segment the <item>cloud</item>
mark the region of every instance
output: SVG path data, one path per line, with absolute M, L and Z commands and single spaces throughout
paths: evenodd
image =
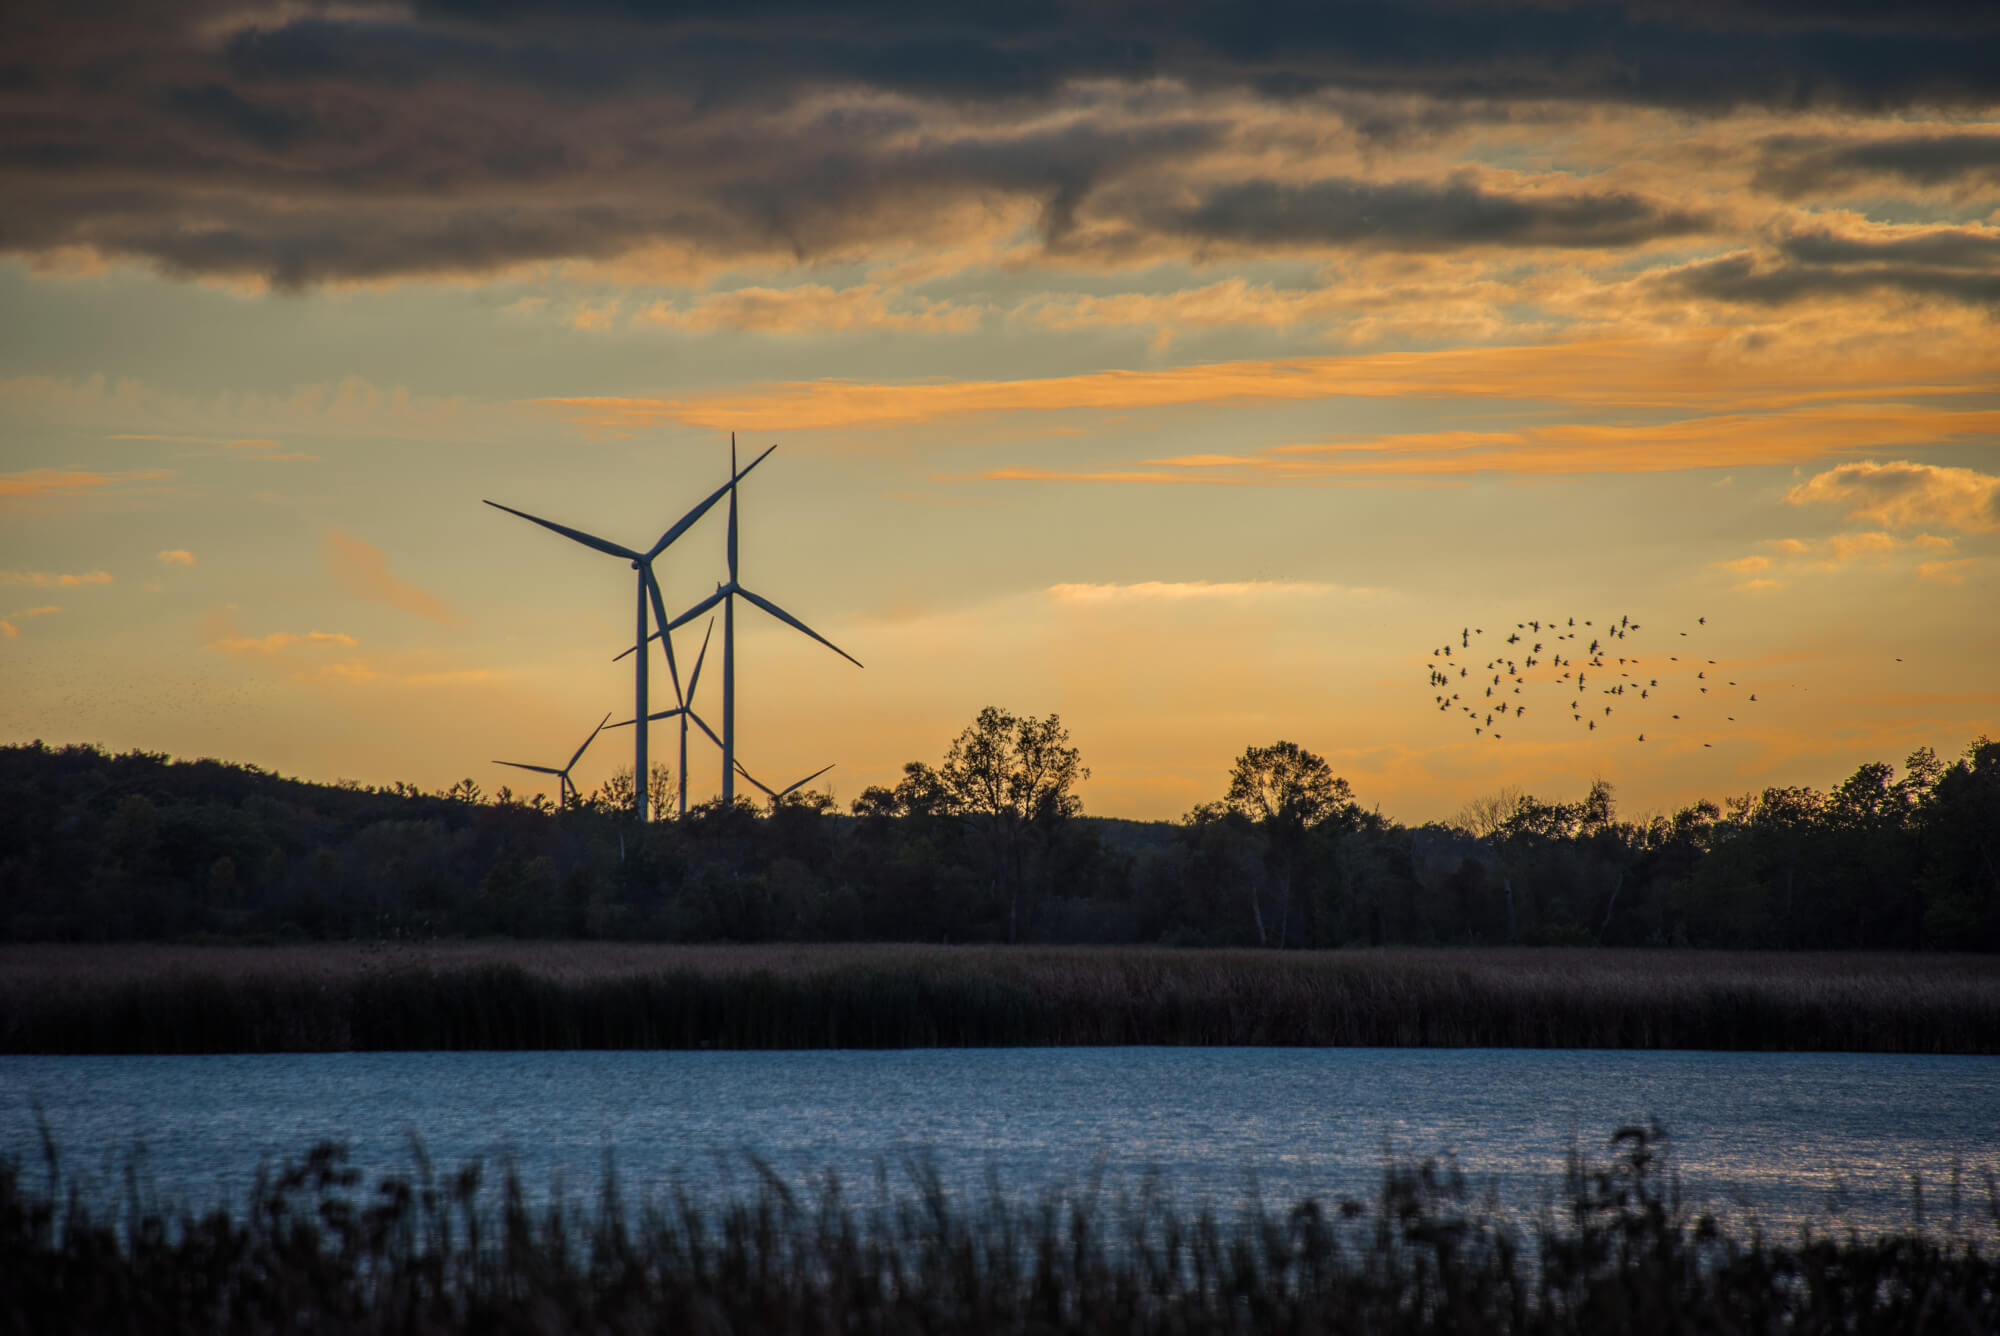
M 1879 567 L 1900 556 L 1953 553 L 1956 548 L 1956 539 L 1924 532 L 1905 538 L 1880 529 L 1833 535 L 1816 543 L 1793 539 L 1766 540 L 1759 545 L 1778 555 L 1755 554 L 1713 563 L 1717 568 L 1741 575 L 1760 576 L 1767 572 L 1773 575 L 1783 573 L 1838 573 L 1864 564 Z M 1920 578 L 1956 584 L 1975 558 L 1919 562 L 1914 568 Z M 1766 579 L 1753 579 L 1734 588 L 1779 587 L 1776 582 Z
M 178 6 L 170 13 L 48 9 L 9 46 L 17 75 L 0 81 L 0 166 L 10 185 L 5 250 L 78 271 L 111 256 L 170 274 L 287 287 L 514 271 L 555 262 L 608 264 L 655 250 L 698 270 L 848 259 L 902 247 L 1031 233 L 1049 256 L 1161 242 L 1272 246 L 1619 246 L 1696 230 L 1703 211 L 1594 183 L 1517 191 L 1435 177 L 1384 182 L 1329 159 L 1356 147 L 1408 149 L 1455 134 L 1563 119 L 1580 126 L 1640 113 L 1687 118 L 1743 114 L 1988 112 L 2000 95 L 2000 27 L 1982 6 L 1661 5 L 1656 3 L 1496 4 L 1481 0 L 1242 7 L 1198 0 L 1139 7 L 1078 2 L 917 8 L 874 0 L 825 6 L 619 3 L 474 5 L 442 0 L 413 6 Z M 1778 143 L 1766 133 L 1767 177 L 1798 182 L 1850 170 L 1961 175 L 1977 145 Z M 1273 115 L 1324 129 L 1274 132 Z
M 267 657 L 276 657 L 295 649 L 357 648 L 360 642 L 348 634 L 316 631 L 303 633 L 278 632 L 261 637 L 224 635 L 207 642 L 211 648 L 223 653 Z
M 538 429 L 513 405 L 483 404 L 455 396 L 416 395 L 404 386 L 377 386 L 356 376 L 330 383 L 302 383 L 284 392 L 232 391 L 208 397 L 174 393 L 131 379 L 113 379 L 100 373 L 74 380 L 30 375 L 0 381 L 0 408 L 14 421 L 66 427 L 111 428 L 121 437 L 221 446 L 233 457 L 266 462 L 312 458 L 275 449 L 279 437 L 295 434 L 407 440 L 489 441 L 529 439 Z M 77 489 L 172 477 L 165 470 L 122 474 L 77 473 Z M 44 470 L 22 475 L 0 475 L 0 498 L 10 494 L 9 482 L 52 473 Z
M 61 613 L 63 608 L 58 605 L 41 605 L 8 614 L 7 619 L 0 619 L 0 635 L 8 639 L 16 639 L 20 634 L 20 628 L 14 619 L 24 619 Z
M 1795 505 L 1828 504 L 1842 507 L 1850 519 L 1863 520 L 1893 529 L 1920 526 L 1939 526 L 1971 533 L 2000 533 L 2000 476 L 1982 474 L 1966 468 L 1944 467 L 1901 461 L 1884 464 L 1870 461 L 1839 466 L 1818 474 L 1787 491 L 1786 500 Z
M 1132 411 L 1245 401 L 1300 401 L 1351 397 L 1460 396 L 1549 403 L 1625 412 L 1682 406 L 1783 407 L 1803 399 L 1852 399 L 1872 394 L 1900 396 L 1914 383 L 1927 395 L 1980 393 L 1989 385 L 1988 369 L 1973 351 L 1958 347 L 1949 356 L 1904 362 L 1873 347 L 1864 360 L 1822 354 L 1786 360 L 1729 357 L 1718 333 L 1671 340 L 1606 339 L 1338 356 L 1308 356 L 1215 362 L 1148 370 L 1111 370 L 1048 378 L 901 382 L 814 381 L 787 382 L 680 397 L 557 397 L 534 402 L 571 413 L 579 426 L 596 431 L 632 431 L 670 422 L 722 430 L 825 430 L 925 424 L 967 415 L 1018 412 Z M 1985 411 L 1959 415 L 1900 404 L 1896 409 L 1849 414 L 1849 431 L 1869 430 L 1935 430 L 1926 440 L 1992 431 L 2000 419 Z M 1748 441 L 1762 428 L 1742 427 Z M 1823 409 L 1824 426 L 1838 415 Z
M 76 470 L 34 469 L 21 472 L 0 475 L 0 498 L 26 499 L 87 493 L 134 482 L 163 480 L 171 476 L 170 472 L 158 470 L 124 473 L 110 473 Z
M 1209 242 L 1237 243 L 1265 249 L 1316 248 L 1358 245 L 1387 250 L 1429 251 L 1481 246 L 1540 247 L 1592 247 L 1625 246 L 1702 231 L 1709 225 L 1698 216 L 1666 207 L 1627 192 L 1587 194 L 1499 193 L 1464 179 L 1445 182 L 1375 182 L 1347 179 L 1326 179 L 1303 183 L 1251 180 L 1220 185 L 1182 206 L 1155 205 L 1145 210 L 1149 222 L 1162 230 Z
M 1752 186 L 1788 199 L 1897 185 L 1925 188 L 1975 188 L 2000 183 L 2000 134 L 1976 132 L 1897 134 L 1841 139 L 1827 136 L 1773 135 L 1759 144 L 1759 159 Z
M 170 549 L 163 550 L 156 554 L 156 560 L 163 564 L 185 566 L 191 567 L 197 564 L 197 560 L 193 553 L 184 549 Z
M 1065 583 L 1048 586 L 1046 596 L 1059 603 L 1079 604 L 1184 602 L 1193 600 L 1231 602 L 1275 598 L 1322 597 L 1331 595 L 1376 593 L 1380 591 L 1350 588 L 1332 584 L 1305 581 L 1191 582 L 1146 581 L 1130 583 Z
M 1741 558 L 1715 563 L 1722 569 L 1741 574 L 1751 574 L 1768 569 L 1772 563 L 1772 558 L 1761 555 L 1750 555 Z
M 79 574 L 0 570 L 0 584 L 69 588 L 114 583 L 114 577 L 108 572 L 102 570 Z
M 1890 533 L 1876 531 L 1836 535 L 1826 540 L 1829 551 L 1835 563 L 1846 563 L 1862 557 L 1886 555 L 1904 546 Z
M 1978 564 L 1978 558 L 1962 558 L 1954 560 L 1919 564 L 1917 568 L 1920 577 L 1934 582 L 1952 585 L 1961 584 L 1972 567 Z
M 900 308 L 892 306 L 889 294 L 880 285 L 870 284 L 838 289 L 818 284 L 805 284 L 787 288 L 747 287 L 709 294 L 684 307 L 661 300 L 634 314 L 632 323 L 695 331 L 739 330 L 788 335 L 877 331 L 964 332 L 977 328 L 984 312 L 978 307 L 924 299 Z
M 1882 292 L 1982 307 L 2000 307 L 2000 226 L 1875 225 L 1836 231 L 1830 228 L 1795 229 L 1775 237 L 1768 246 L 1692 263 L 1660 274 L 1655 283 L 1674 292 L 1721 302 L 1780 308 L 1808 301 L 1849 298 Z
M 227 439 L 210 436 L 155 433 L 109 433 L 104 439 L 122 441 L 136 441 L 219 446 L 238 457 L 261 462 L 313 461 L 319 457 L 307 453 L 285 452 L 280 441 L 262 438 Z
M 385 555 L 379 547 L 330 528 L 326 534 L 326 551 L 329 570 L 340 587 L 354 596 L 378 602 L 447 626 L 456 620 L 452 611 L 437 597 L 396 577 L 389 571 Z

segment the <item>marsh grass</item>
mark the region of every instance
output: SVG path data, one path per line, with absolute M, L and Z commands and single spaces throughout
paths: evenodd
M 0 1052 L 163 1053 L 382 1050 L 697 1048 L 777 1049 L 1134 1044 L 1497 1047 L 2000 1053 L 2000 957 L 1588 950 L 1403 950 L 1292 953 L 1121 948 L 858 946 L 658 947 L 565 943 L 287 947 L 41 947 L 0 949 Z
M 493 1185 L 477 1164 L 440 1176 L 416 1149 L 414 1171 L 365 1184 L 335 1144 L 259 1176 L 246 1201 L 198 1215 L 149 1203 L 135 1186 L 123 1210 L 100 1212 L 64 1179 L 52 1148 L 38 1171 L 0 1162 L 0 1329 L 16 1331 L 275 1332 L 1175 1332 L 1989 1332 L 2000 1329 L 2000 1201 L 1989 1179 L 1984 1222 L 1873 1238 L 1805 1235 L 1790 1244 L 1727 1228 L 1683 1202 L 1657 1129 L 1622 1128 L 1602 1162 L 1571 1155 L 1562 1201 L 1525 1226 L 1501 1214 L 1438 1162 L 1390 1164 L 1372 1201 L 1302 1202 L 1283 1210 L 1251 1203 L 1234 1217 L 1176 1207 L 1150 1182 L 1129 1193 L 1089 1184 L 1022 1202 L 992 1183 L 982 1197 L 957 1194 L 920 1163 L 896 1186 L 853 1195 L 832 1175 L 805 1191 L 760 1168 L 750 1191 L 704 1201 L 678 1190 L 628 1207 L 609 1168 L 596 1202 L 532 1205 L 512 1172 Z

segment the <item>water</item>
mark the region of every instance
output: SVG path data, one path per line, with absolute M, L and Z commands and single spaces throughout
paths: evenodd
M 439 1167 L 512 1160 L 531 1193 L 591 1194 L 610 1154 L 629 1197 L 681 1182 L 700 1193 L 747 1182 L 745 1151 L 800 1181 L 831 1167 L 852 1184 L 869 1184 L 884 1163 L 894 1183 L 911 1153 L 928 1154 L 950 1183 L 969 1190 L 991 1173 L 1019 1196 L 1102 1173 L 1127 1185 L 1156 1170 L 1177 1200 L 1234 1208 L 1253 1184 L 1268 1203 L 1372 1194 L 1385 1156 L 1453 1153 L 1476 1187 L 1491 1186 L 1508 1209 L 1529 1214 L 1554 1191 L 1571 1141 L 1595 1153 L 1618 1124 L 1656 1119 L 1672 1133 L 1675 1161 L 1691 1197 L 1787 1231 L 1808 1220 L 1882 1230 L 1911 1223 L 1910 1176 L 1922 1175 L 1933 1224 L 1941 1220 L 1954 1164 L 1965 1170 L 1969 1215 L 1986 1213 L 1984 1172 L 2000 1169 L 2000 1058 L 1896 1055 L 1490 1050 L 1108 1048 L 838 1052 L 566 1052 L 0 1058 L 0 1151 L 36 1158 L 35 1108 L 44 1111 L 71 1172 L 114 1193 L 136 1144 L 148 1179 L 164 1197 L 198 1207 L 239 1200 L 260 1161 L 299 1155 L 320 1138 L 344 1140 L 368 1174 L 411 1168 L 410 1136 L 419 1137 Z

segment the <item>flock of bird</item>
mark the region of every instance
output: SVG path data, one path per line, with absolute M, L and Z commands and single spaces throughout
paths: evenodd
M 1685 735 L 1738 721 L 1732 710 L 1752 707 L 1759 699 L 1749 685 L 1708 670 L 1719 665 L 1699 651 L 1708 621 L 1703 615 L 1669 642 L 1672 653 L 1641 653 L 1644 644 L 1630 644 L 1643 627 L 1626 615 L 1611 621 L 1568 617 L 1519 621 L 1488 642 L 1484 627 L 1466 626 L 1430 652 L 1429 684 L 1437 711 L 1462 716 L 1476 737 L 1503 740 L 1530 715 L 1570 719 L 1570 727 L 1586 734 L 1627 735 L 1640 744 L 1665 732 Z

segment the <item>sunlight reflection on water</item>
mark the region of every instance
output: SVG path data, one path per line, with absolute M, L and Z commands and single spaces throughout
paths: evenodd
M 1233 1207 L 1253 1182 L 1267 1202 L 1372 1193 L 1387 1149 L 1403 1156 L 1454 1153 L 1476 1188 L 1493 1187 L 1510 1210 L 1531 1213 L 1555 1187 L 1570 1143 L 1596 1153 L 1617 1125 L 1654 1119 L 1667 1128 L 1690 1197 L 1754 1212 L 1768 1228 L 1824 1219 L 1831 1204 L 1864 1231 L 1909 1223 L 1911 1174 L 1921 1174 L 1932 1218 L 1943 1215 L 1952 1165 L 1963 1166 L 1972 1211 L 1986 1212 L 1983 1172 L 2000 1168 L 2000 1058 L 1882 1055 L 1493 1050 L 1108 1048 L 829 1052 L 566 1052 L 0 1058 L 0 1148 L 26 1160 L 36 1158 L 35 1107 L 45 1112 L 70 1171 L 115 1186 L 135 1141 L 161 1194 L 202 1207 L 240 1195 L 260 1161 L 298 1155 L 320 1138 L 344 1140 L 369 1174 L 410 1168 L 409 1137 L 419 1136 L 439 1168 L 512 1159 L 531 1193 L 592 1194 L 609 1154 L 630 1197 L 680 1181 L 701 1193 L 747 1180 L 740 1152 L 755 1153 L 795 1180 L 831 1167 L 858 1186 L 922 1152 L 958 1187 L 982 1184 L 989 1170 L 1016 1195 L 1083 1180 L 1097 1167 L 1127 1185 L 1156 1170 L 1176 1198 Z

